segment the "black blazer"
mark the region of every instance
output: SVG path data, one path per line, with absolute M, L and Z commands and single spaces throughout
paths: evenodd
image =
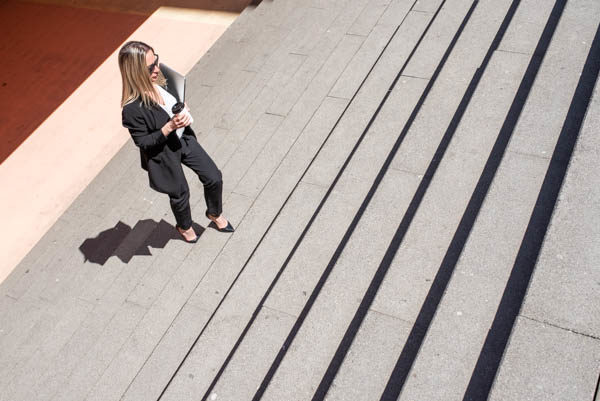
M 181 143 L 175 131 L 171 132 L 168 136 L 164 136 L 161 129 L 170 119 L 169 114 L 158 105 L 153 105 L 149 107 L 144 106 L 140 98 L 122 107 L 122 125 L 128 129 L 135 144 L 140 149 L 141 167 L 148 172 L 151 187 L 159 192 L 171 194 L 178 194 L 187 187 L 180 161 L 180 155 Z M 189 126 L 184 129 L 183 135 L 189 135 L 195 137 L 194 131 Z

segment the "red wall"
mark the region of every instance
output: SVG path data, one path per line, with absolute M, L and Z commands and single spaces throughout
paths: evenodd
M 58 6 L 25 3 L 8 0 L 0 3 L 0 164 L 135 30 L 146 20 L 146 16 Z

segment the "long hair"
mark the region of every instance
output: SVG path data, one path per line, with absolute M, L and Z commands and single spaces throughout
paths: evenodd
M 122 79 L 122 90 L 121 107 L 132 102 L 140 97 L 144 106 L 148 107 L 156 103 L 158 96 L 151 80 L 146 63 L 146 54 L 150 49 L 154 52 L 153 48 L 145 43 L 137 41 L 129 41 L 123 45 L 119 52 L 118 61 Z M 159 71 L 156 83 L 162 86 L 166 86 L 166 80 L 161 71 Z

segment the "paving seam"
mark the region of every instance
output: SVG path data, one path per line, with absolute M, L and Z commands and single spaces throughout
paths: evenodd
M 387 317 L 388 318 L 400 321 L 408 324 L 412 324 L 413 322 L 391 314 L 376 310 L 377 309 L 370 308 L 368 311 L 368 313 L 372 313 Z
M 246 329 L 238 341 L 238 343 L 234 348 L 234 352 L 235 350 L 243 338 L 243 337 L 249 328 L 252 323 L 252 320 L 248 325 Z M 276 282 L 283 269 L 282 270 L 275 280 L 273 284 L 265 296 L 265 297 L 261 303 L 265 301 L 264 300 L 270 291 L 270 290 L 272 287 Z M 211 389 L 209 389 L 209 390 L 205 395 L 205 399 L 210 393 Z M 255 319 L 257 315 L 256 311 L 253 316 L 253 319 Z M 344 166 L 340 172 L 340 176 L 341 175 L 341 171 L 342 173 L 345 166 Z M 423 38 L 426 33 L 427 32 L 424 32 L 422 37 L 420 38 Z M 221 370 L 221 373 L 225 367 L 224 365 Z M 398 78 L 401 75 L 398 75 L 396 79 L 397 82 Z M 232 355 L 229 356 L 228 360 L 230 359 Z M 410 57 L 409 59 L 406 63 L 408 63 L 409 60 L 410 62 Z M 418 47 L 418 43 L 417 46 L 416 45 L 415 49 Z M 372 122 L 374 119 L 374 118 L 370 121 Z M 312 221 L 308 223 L 310 225 Z M 302 238 L 298 241 L 300 242 Z M 284 346 L 284 348 L 288 348 L 286 347 Z M 322 205 L 321 203 L 320 208 Z M 331 189 L 333 187 L 332 185 Z M 414 54 L 414 49 L 413 52 Z M 317 209 L 317 211 L 316 214 L 318 211 Z M 314 220 L 314 215 L 313 218 Z M 214 386 L 214 381 L 213 384 Z M 335 185 L 334 183 L 333 185 Z M 433 19 L 432 20 L 433 22 Z M 389 94 L 389 91 L 388 92 Z M 387 99 L 387 96 L 386 97 Z M 368 131 L 368 128 L 367 129 Z M 339 178 L 339 175 L 338 176 Z M 288 259 L 289 261 L 289 258 Z M 287 261 L 286 262 L 287 264 Z M 260 305 L 259 306 L 260 308 Z M 218 377 L 217 378 L 218 380 Z M 212 386 L 211 387 L 212 389 Z
M 510 153 L 518 155 L 532 158 L 537 159 L 542 159 L 548 161 L 551 159 L 551 156 L 543 156 L 541 155 L 524 152 L 513 150 L 507 150 L 508 153 Z
M 526 97 L 533 84 L 534 78 L 541 65 L 542 57 L 533 56 L 506 118 L 474 191 L 440 267 L 436 275 L 402 352 L 391 375 L 381 400 L 396 400 L 400 394 L 417 357 L 419 351 L 438 307 L 440 303 L 470 232 L 497 170 L 515 125 L 526 101 Z M 511 6 L 496 37 L 486 55 L 486 61 L 490 58 L 505 32 L 521 0 L 515 0 Z M 535 54 L 540 50 L 546 50 L 549 44 L 547 33 L 542 35 Z M 549 18 L 547 28 L 555 28 L 559 20 Z M 553 33 L 553 29 L 545 31 Z M 539 45 L 545 43 L 545 48 Z
M 202 199 L 200 199 L 193 205 L 194 209 L 198 204 L 202 202 Z M 148 269 L 152 268 L 150 267 L 152 266 L 148 266 Z M 115 208 L 117 207 L 116 205 Z M 134 162 L 135 164 L 135 161 Z M 116 277 L 115 278 L 116 280 Z M 107 289 L 108 291 L 108 288 Z
M 577 331 L 572 329 L 555 324 L 548 321 L 536 319 L 522 314 L 518 314 L 518 317 L 525 319 L 545 325 L 549 326 L 565 331 L 596 340 L 600 340 L 600 337 L 595 336 Z
M 29 281 L 27 288 L 22 295 L 32 297 L 41 296 L 52 281 L 50 277 L 55 278 L 59 278 L 62 283 L 66 283 L 64 273 L 68 274 L 62 266 L 71 264 L 76 258 L 81 257 L 81 252 L 76 251 L 69 256 L 70 251 L 72 251 L 71 245 L 82 240 L 75 230 L 75 234 L 71 239 L 74 243 L 70 242 L 68 246 L 63 246 L 63 251 L 54 255 L 52 261 L 47 264 L 37 277 Z M 92 218 L 87 221 L 86 225 L 90 225 L 90 220 L 92 229 L 88 230 L 90 232 L 96 232 L 102 228 L 105 224 L 103 217 L 94 213 Z M 116 198 L 122 200 L 112 203 L 105 203 L 109 206 L 105 216 L 110 214 L 124 207 L 125 198 L 129 195 L 131 195 L 131 191 L 126 191 L 126 195 Z M 133 180 L 124 173 L 116 182 L 112 189 L 106 193 L 106 199 L 112 196 L 112 191 L 121 188 L 126 187 L 126 183 Z M 82 220 L 83 215 L 76 217 L 74 221 L 69 222 L 72 229 Z M 36 289 L 35 285 L 41 281 L 45 283 L 44 287 Z M 68 219 L 69 209 L 67 209 L 61 218 Z M 135 165 L 134 161 L 130 166 Z
M 593 93 L 594 85 L 597 80 L 600 69 L 600 25 L 597 30 L 567 115 L 556 145 L 524 237 L 495 317 L 486 339 L 463 400 L 489 396 L 517 317 L 520 311 L 539 256 L 544 239 L 549 226 L 568 167 Z M 567 2 L 559 0 L 555 4 L 555 8 L 549 21 L 554 19 L 554 28 L 557 23 Z M 553 32 L 547 32 L 548 24 L 540 40 L 541 49 L 545 55 L 543 40 L 547 41 L 545 48 L 549 45 Z
M 135 160 L 131 160 L 131 162 L 124 169 L 120 170 L 124 174 L 127 169 L 135 164 Z M 85 191 L 86 189 L 87 191 L 90 186 L 95 185 L 95 182 L 101 174 L 99 174 L 84 190 Z M 114 159 L 118 156 L 118 154 L 113 157 L 109 163 L 114 163 Z M 108 190 L 103 193 L 109 194 L 110 192 L 110 187 L 109 190 Z M 33 262 L 29 262 L 31 263 L 35 266 L 37 266 L 37 263 Z M 13 296 L 13 298 L 17 299 L 21 296 Z M 118 184 L 118 180 L 116 183 L 115 181 L 115 186 L 119 185 Z M 77 201 L 77 200 L 76 198 L 73 203 L 74 205 Z M 65 212 L 65 215 L 69 210 L 68 208 Z M 245 15 L 248 13 L 247 10 L 246 13 L 243 14 Z M 3 289 L 6 287 L 2 285 Z M 240 23 L 238 20 L 238 25 Z M 81 194 L 78 196 L 81 197 Z M 243 18 L 239 20 L 241 21 Z M 51 260 L 50 262 L 47 263 L 51 263 Z M 255 10 L 257 9 L 256 7 Z M 39 255 L 42 256 L 44 255 Z
M 64 297 L 55 304 L 51 305 L 49 314 L 54 317 L 52 329 L 46 333 L 45 338 L 47 339 L 56 335 L 55 331 L 65 319 L 70 321 L 71 317 L 66 315 L 70 310 L 73 305 L 79 302 L 85 302 L 91 305 L 92 309 L 85 315 L 80 316 L 78 327 L 54 354 L 48 355 L 45 359 L 37 360 L 32 359 L 37 355 L 44 343 L 43 341 L 37 348 L 33 349 L 27 359 L 16 363 L 21 371 L 26 367 L 33 364 L 36 368 L 43 364 L 50 366 L 55 363 L 57 358 L 63 357 L 63 353 L 69 351 L 68 346 L 76 339 L 81 342 L 81 332 L 86 333 L 90 330 L 84 325 L 92 318 L 99 318 L 94 314 L 98 308 L 106 308 L 106 304 L 92 302 L 75 295 L 74 297 Z M 26 385 L 31 388 L 36 384 L 41 385 L 50 379 L 46 376 L 35 377 L 43 383 L 36 382 L 34 383 L 30 382 Z M 19 371 L 13 370 L 11 380 L 23 380 L 15 376 Z M 112 319 L 112 315 L 104 318 L 107 325 Z M 95 321 L 90 324 L 97 324 Z M 140 271 L 144 271 L 143 266 Z M 102 334 L 101 330 L 98 335 Z M 45 371 L 49 374 L 51 372 Z M 61 365 L 61 368 L 65 366 Z
M 119 207 L 119 205 L 115 205 L 113 208 L 113 209 Z M 61 280 L 61 283 L 65 283 L 66 282 L 65 280 Z M 118 183 L 114 186 L 118 186 L 121 184 L 119 183 Z M 134 164 L 135 163 L 135 159 L 133 162 L 132 160 L 132 164 Z M 56 258 L 52 258 L 55 260 L 56 260 Z M 101 224 L 101 222 L 98 223 Z M 64 262 L 65 261 L 61 262 L 64 263 Z M 70 260 L 73 258 L 69 259 Z M 200 202 L 199 200 L 198 202 Z M 75 257 L 74 255 L 73 257 Z M 50 274 L 49 272 L 48 274 Z
M 145 313 L 138 320 L 136 324 L 129 332 L 129 336 L 124 337 L 123 341 L 120 347 L 119 352 L 113 353 L 111 358 L 105 365 L 99 373 L 98 371 L 92 372 L 97 376 L 94 381 L 95 384 L 101 379 L 105 369 L 110 366 L 130 340 L 135 331 L 144 321 L 150 309 L 147 305 L 144 305 Z M 114 304 L 110 312 L 111 320 L 115 314 L 119 314 L 123 308 L 119 300 L 118 303 Z M 102 337 L 93 339 L 95 345 L 96 344 L 104 339 Z M 127 298 L 131 292 L 127 292 L 125 295 L 121 295 L 119 299 Z M 95 388 L 93 383 L 88 389 L 88 394 Z M 131 302 L 126 299 L 122 304 L 125 305 Z M 191 248 L 190 252 L 197 251 L 197 248 Z M 78 370 L 81 362 L 76 365 Z M 69 377 L 74 373 L 70 372 Z M 230 238 L 226 238 L 226 243 Z M 105 324 L 103 324 L 104 329 L 105 331 Z M 219 236 L 223 234 L 215 234 Z M 200 242 L 202 242 L 202 235 Z M 135 289 L 134 287 L 131 291 Z
M 72 294 L 74 284 L 66 280 L 62 280 L 59 285 L 64 289 L 65 284 L 67 288 L 58 300 L 43 299 L 41 292 L 39 297 L 34 294 L 30 295 L 25 294 L 34 301 L 39 302 L 39 307 L 46 310 L 41 313 L 37 313 L 36 323 L 45 317 L 54 316 L 54 325 L 58 324 L 64 316 L 63 315 L 69 310 L 68 306 L 74 302 L 78 302 L 79 296 Z M 21 349 L 23 343 L 28 341 L 31 331 L 36 329 L 34 325 L 19 335 L 21 341 L 17 347 Z M 64 261 L 60 261 L 54 262 L 68 265 L 77 257 L 82 255 L 76 254 Z M 81 277 L 86 274 L 84 271 L 79 272 L 73 271 L 72 274 Z M 54 326 L 48 328 L 47 336 L 51 334 Z M 22 359 L 20 363 L 26 364 L 29 359 L 25 360 Z M 123 239 L 125 242 L 131 233 Z M 37 349 L 32 349 L 31 352 L 35 353 Z M 20 321 L 16 318 L 15 324 Z M 54 284 L 54 279 L 49 281 Z M 108 259 L 106 263 L 112 263 Z M 119 204 L 114 207 L 119 207 Z
M 228 111 L 240 94 L 243 93 L 245 88 L 232 94 L 220 103 L 209 106 L 204 114 L 204 119 L 208 121 L 207 123 L 201 122 L 199 133 L 199 140 L 201 141 L 205 139 L 207 135 L 211 135 L 212 131 L 220 125 L 220 120 Z M 270 61 L 281 55 L 281 52 L 291 46 L 293 47 L 294 41 L 292 40 L 297 33 L 297 27 L 287 31 L 283 26 L 280 30 L 284 32 L 284 35 L 278 46 L 271 52 L 269 56 L 257 70 L 252 72 L 256 74 L 250 79 L 245 87 L 251 85 L 266 67 L 267 69 Z M 230 68 L 223 74 L 222 81 L 226 82 L 231 80 L 231 75 L 237 75 L 238 71 L 234 68 Z M 287 17 L 293 20 L 296 9 Z M 204 109 L 204 101 L 198 105 L 200 109 Z M 252 57 L 249 63 L 252 63 L 255 57 Z M 222 85 L 216 88 L 223 88 Z M 210 102 L 210 99 L 205 100 Z M 213 100 L 211 103 L 215 103 Z
M 84 191 L 91 187 L 99 185 L 97 181 L 103 179 L 101 172 L 92 181 L 72 203 L 65 211 L 61 217 L 50 227 L 45 235 L 34 246 L 17 266 L 13 270 L 9 276 L 0 284 L 0 290 L 4 295 L 8 295 L 15 299 L 19 299 L 29 286 L 23 288 L 22 280 L 29 281 L 31 278 L 30 272 L 34 273 L 44 269 L 47 265 L 51 263 L 52 258 L 55 254 L 48 255 L 53 250 L 54 238 L 61 238 L 60 234 L 61 230 L 59 225 L 58 234 L 56 224 L 68 211 L 83 195 Z M 115 163 L 115 159 L 120 158 L 130 159 L 124 156 L 117 153 L 108 164 Z M 133 160 L 124 168 L 117 171 L 124 174 L 132 164 Z M 43 258 L 47 258 L 50 260 L 43 262 Z M 39 255 L 33 257 L 37 252 Z M 26 274 L 24 270 L 28 271 Z
M 12 288 L 6 290 L 16 298 L 23 296 L 34 283 L 43 279 L 54 270 L 54 265 L 57 260 L 68 254 L 68 252 L 76 237 L 79 242 L 79 238 L 76 234 L 74 238 L 68 238 L 67 246 L 63 246 L 58 252 L 53 252 L 49 260 L 42 266 L 37 265 L 38 259 L 31 265 L 37 267 L 39 274 L 32 278 L 31 275 L 24 275 L 12 283 Z M 88 196 L 90 190 L 99 185 L 98 181 L 103 182 L 105 179 L 101 172 L 92 181 L 77 197 L 59 218 L 67 222 L 71 232 L 75 223 L 69 216 L 70 213 L 76 213 L 78 221 L 80 218 L 81 208 L 86 206 L 80 204 L 82 199 Z M 109 185 L 103 193 L 102 201 L 108 199 L 114 188 L 118 187 L 123 179 L 126 179 L 125 174 L 135 163 L 135 159 L 127 155 L 120 154 L 120 150 L 107 164 L 121 164 L 123 163 L 119 158 L 125 159 L 125 165 L 118 172 L 114 185 Z M 20 269 L 21 263 L 13 270 L 16 274 Z M 59 247 L 63 237 L 60 237 L 56 246 Z M 106 211 L 107 214 L 117 206 L 115 205 Z M 98 219 L 98 227 L 100 227 L 101 219 Z M 93 189 L 94 193 L 99 190 Z M 52 232 L 52 227 L 48 232 Z
M 122 182 L 118 181 L 114 184 L 114 187 L 117 187 L 121 185 L 121 183 Z M 135 159 L 134 161 L 133 159 L 130 164 L 133 165 L 136 163 Z M 113 208 L 114 209 L 121 206 L 122 205 L 114 205 Z M 55 260 L 56 260 L 57 256 L 55 254 L 52 259 Z M 107 197 L 110 193 L 110 191 L 106 191 Z M 102 224 L 101 220 L 99 220 L 99 224 Z M 64 283 L 65 281 L 63 280 L 60 282 Z M 63 263 L 65 263 L 65 261 L 60 262 Z M 47 272 L 47 274 L 50 274 L 50 272 Z M 69 259 L 70 260 L 73 258 Z M 74 255 L 73 257 L 75 257 Z M 50 263 L 52 263 L 51 261 Z
M 269 57 L 258 70 L 256 75 L 252 81 L 260 79 L 265 72 L 262 70 L 266 69 L 268 77 L 266 83 L 262 88 L 254 99 L 248 103 L 243 112 L 238 115 L 234 122 L 232 122 L 233 126 L 226 130 L 230 133 L 241 129 L 237 125 L 255 103 L 265 97 L 269 104 L 265 108 L 265 114 L 287 117 L 285 115 L 268 112 L 270 105 L 280 93 L 278 92 L 271 94 L 265 92 L 265 88 L 270 88 L 270 84 L 275 78 L 281 67 L 276 68 L 274 71 L 267 71 L 274 68 L 270 64 L 279 57 L 285 54 L 296 54 L 285 50 L 294 43 L 290 43 L 290 38 L 295 32 L 295 28 L 288 32 L 286 37 L 282 39 L 281 44 L 271 53 Z M 234 154 L 241 145 L 253 128 L 243 130 L 246 131 L 240 139 L 239 144 L 225 161 L 224 168 L 228 165 Z M 227 138 L 222 138 L 215 146 L 216 152 L 219 153 L 220 147 L 225 143 Z M 304 62 L 299 65 L 294 74 L 300 69 L 302 64 L 309 58 L 302 53 L 297 55 L 307 57 Z M 293 78 L 293 74 L 287 78 L 285 84 L 289 83 Z M 254 121 L 253 127 L 258 122 L 259 118 Z M 216 124 L 209 132 L 216 128 Z M 224 197 L 227 198 L 227 193 Z M 320 38 L 324 36 L 322 34 Z
M 328 392 L 357 333 L 359 328 L 367 313 L 383 280 L 395 253 L 418 207 L 414 199 L 422 198 L 425 193 L 432 174 L 425 174 L 425 178 L 420 184 L 396 233 L 367 291 L 334 356 L 313 396 L 312 401 L 324 400 Z M 397 152 L 435 82 L 445 63 L 455 46 L 479 1 L 474 1 L 458 29 L 426 87 L 422 95 L 389 154 L 365 200 L 353 222 L 354 226 L 368 205 L 370 199 L 377 188 Z M 323 286 L 329 272 L 333 268 L 339 254 L 332 258 L 319 284 Z M 441 160 L 443 153 L 436 152 L 433 160 Z M 445 6 L 443 1 L 435 15 Z M 345 237 L 351 235 L 352 225 Z M 289 348 L 290 344 L 286 339 L 285 348 Z M 345 244 L 344 240 L 340 245 L 342 249 Z M 341 253 L 341 250 L 336 250 L 336 253 Z M 311 302 L 310 298 L 307 305 Z M 389 252 L 391 247 L 393 251 Z
M 65 312 L 68 312 L 69 306 L 74 302 L 78 302 L 81 300 L 89 302 L 98 308 L 102 307 L 106 307 L 106 305 L 102 303 L 98 303 L 92 302 L 82 297 L 81 294 L 78 296 L 62 297 L 53 304 L 49 304 L 50 311 L 54 311 L 51 313 L 56 316 L 56 320 L 55 325 L 58 324 L 68 316 L 63 316 Z M 83 283 L 83 287 L 79 288 L 80 293 L 87 293 L 83 289 L 93 287 L 95 282 L 94 280 Z M 140 271 L 143 273 L 145 271 L 144 268 L 148 268 L 142 261 L 138 260 L 137 263 L 138 264 L 142 264 Z M 82 324 L 87 321 L 92 314 L 90 313 L 89 315 L 84 317 L 80 324 Z M 62 353 L 64 349 L 60 349 L 56 355 L 52 356 L 51 360 L 54 360 L 54 358 Z M 155 227 L 155 228 L 150 234 L 150 238 L 156 231 L 160 226 L 160 224 Z M 156 249 L 155 252 L 155 256 L 160 255 L 160 250 Z M 74 334 L 75 336 L 82 329 L 82 325 Z M 51 331 L 47 333 L 47 337 L 55 334 Z M 29 363 L 29 360 L 24 360 L 20 363 L 25 364 Z M 107 269 L 111 264 L 111 260 L 107 261 L 108 264 Z M 131 268 L 136 265 L 134 260 L 134 264 L 128 266 Z M 69 344 L 71 340 L 67 340 L 66 344 Z M 37 350 L 33 350 L 34 354 Z M 49 360 L 44 362 L 49 363 Z M 130 236 L 128 235 L 125 240 Z M 119 273 L 117 276 L 121 275 Z M 120 269 L 121 272 L 123 269 Z M 143 247 L 144 245 L 140 246 Z
M 229 292 L 233 287 L 242 273 L 249 260 L 250 260 L 260 245 L 281 212 L 291 197 L 306 173 L 311 168 L 312 160 L 309 165 L 288 196 L 273 219 L 269 226 L 242 268 L 231 284 L 228 288 L 227 292 L 223 297 L 221 301 L 214 311 L 195 341 L 177 369 L 173 374 L 170 381 L 166 386 L 158 399 L 162 397 L 168 388 L 173 379 L 176 375 L 194 347 L 213 317 L 216 313 Z M 313 162 L 327 142 L 327 140 L 331 135 L 337 125 L 344 115 L 351 102 L 350 101 L 334 125 L 329 134 L 323 142 L 313 159 Z M 387 48 L 387 43 L 376 61 L 370 69 L 366 77 L 364 78 L 352 99 L 356 96 L 362 86 Z M 210 393 L 210 389 L 216 384 L 216 380 L 215 380 L 203 398 L 205 400 Z M 225 363 L 217 375 L 220 375 L 227 365 Z M 227 361 L 229 361 L 233 355 L 233 353 L 228 357 Z M 388 44 L 393 39 L 394 35 L 388 40 Z M 257 315 L 257 313 L 253 314 L 253 320 Z M 244 333 L 247 331 L 251 324 L 250 323 Z M 399 24 L 394 33 L 398 31 Z M 308 226 L 304 232 L 304 233 L 308 230 Z M 241 342 L 242 337 L 239 342 Z
M 298 319 L 297 318 L 299 317 L 288 312 L 280 310 L 276 308 L 271 307 L 267 305 L 263 305 L 261 309 L 264 309 L 274 311 L 279 313 L 284 314 L 290 317 Z

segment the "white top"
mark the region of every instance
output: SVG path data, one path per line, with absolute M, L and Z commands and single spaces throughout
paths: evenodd
M 162 87 L 158 85 L 155 85 L 163 99 L 165 103 L 159 105 L 166 111 L 170 118 L 172 118 L 174 114 L 172 112 L 172 108 L 177 102 L 176 98 L 167 91 Z M 185 127 L 181 127 L 176 130 L 176 133 L 179 139 L 182 137 Z M 189 111 L 185 107 L 184 111 L 189 114 Z M 192 121 L 193 123 L 193 118 Z

